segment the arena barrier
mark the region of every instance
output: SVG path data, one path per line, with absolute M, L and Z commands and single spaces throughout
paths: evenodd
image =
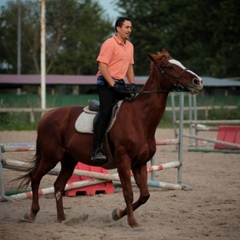
M 71 184 L 66 184 L 65 191 L 70 189 L 79 188 L 92 185 L 101 183 L 107 181 L 111 181 L 115 182 L 120 183 L 120 180 L 118 174 L 106 174 L 95 172 L 86 171 L 74 169 L 73 175 L 81 176 L 85 176 L 93 178 L 93 179 L 76 182 L 72 182 Z M 8 159 L 3 159 L 2 164 L 4 168 L 15 170 L 22 171 L 29 167 L 29 163 L 21 161 Z M 149 180 L 148 183 L 149 186 L 156 187 L 172 189 L 178 189 L 178 190 L 182 189 L 182 185 L 155 181 Z M 179 166 L 179 161 L 175 161 L 171 162 L 157 165 L 148 167 L 148 172 L 163 170 L 171 168 L 175 168 Z M 31 197 L 33 192 L 29 191 L 29 192 L 11 195 L 14 200 L 19 200 Z M 53 187 L 48 188 L 40 189 L 39 192 L 39 196 L 55 192 Z M 60 172 L 60 167 L 55 167 L 48 173 L 56 175 Z M 131 181 L 134 185 L 136 183 L 132 177 Z
M 151 166 L 148 167 L 148 172 L 152 174 L 151 179 L 152 180 L 148 180 L 148 185 L 154 187 L 181 190 L 189 190 L 192 188 L 187 185 L 182 183 L 182 174 L 183 152 L 182 142 L 183 134 L 183 103 L 184 99 L 183 97 L 183 93 L 179 93 L 179 101 L 180 105 L 179 110 L 179 130 L 178 139 L 173 139 L 157 140 L 156 143 L 157 146 L 171 145 L 176 145 L 178 152 L 178 160 L 176 161 L 155 165 L 155 160 L 151 158 Z M 2 158 L 2 153 L 6 152 L 29 151 L 35 151 L 35 143 L 10 143 L 6 144 L 1 144 L 0 151 L 0 156 L 2 160 L 0 162 L 0 200 L 18 200 L 26 198 L 31 197 L 31 191 L 23 193 L 15 194 L 10 197 L 5 196 L 5 193 L 3 177 L 3 168 L 6 168 L 14 170 L 22 171 L 29 167 L 29 163 L 21 161 Z M 87 176 L 93 178 L 91 179 L 67 184 L 65 190 L 84 187 L 93 185 L 108 181 L 116 182 L 120 182 L 118 174 L 106 174 L 88 171 L 84 171 L 75 169 L 73 175 L 83 176 Z M 177 183 L 168 183 L 160 181 L 156 181 L 153 173 L 156 171 L 168 169 L 171 168 L 177 168 Z M 40 195 L 51 193 L 54 191 L 53 187 L 38 190 Z M 50 171 L 49 174 L 59 174 L 60 168 L 56 167 Z M 132 184 L 136 184 L 132 176 L 131 180 Z
M 232 126 L 236 127 L 237 131 L 239 131 L 240 124 L 240 120 L 198 120 L 197 111 L 198 107 L 197 106 L 196 95 L 189 95 L 189 120 L 184 120 L 182 125 L 187 124 L 189 127 L 189 134 L 183 134 L 183 137 L 189 138 L 189 145 L 188 152 L 212 152 L 231 153 L 240 154 L 240 138 L 238 133 L 236 137 L 231 135 L 230 131 L 225 133 L 226 137 L 227 138 L 223 137 L 222 128 L 227 128 Z M 208 131 L 217 132 L 216 139 L 212 139 L 206 138 L 199 136 L 199 131 Z M 181 123 L 173 116 L 173 120 L 174 130 Z M 175 137 L 177 138 L 178 134 L 175 130 Z M 208 125 L 214 125 L 212 126 L 206 126 Z
M 196 121 L 184 121 L 184 124 L 188 124 L 195 130 L 195 135 L 191 134 L 185 134 L 182 136 L 187 138 L 195 140 L 195 144 L 190 144 L 188 151 L 195 152 L 214 152 L 231 153 L 240 154 L 240 135 L 239 130 L 240 124 L 240 120 L 206 120 L 200 121 L 194 120 Z M 198 135 L 200 131 L 204 131 L 204 132 L 208 131 L 217 132 L 216 139 L 211 139 L 202 137 Z M 212 127 L 203 124 L 211 124 L 220 126 L 217 127 Z M 210 148 L 209 149 L 210 144 L 215 144 Z M 225 124 L 223 125 L 219 125 L 220 124 Z M 205 148 L 202 147 L 205 146 Z
M 221 141 L 217 140 L 209 139 L 202 137 L 191 135 L 187 134 L 183 134 L 184 137 L 192 138 L 198 140 L 202 140 L 208 142 L 217 144 L 229 147 L 230 148 L 234 148 L 232 149 L 239 148 L 240 150 L 240 144 L 231 143 L 229 142 Z

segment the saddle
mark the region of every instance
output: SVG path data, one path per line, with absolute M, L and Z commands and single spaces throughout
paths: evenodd
M 75 123 L 75 130 L 81 133 L 86 133 L 93 134 L 93 129 L 94 123 L 98 113 L 99 109 L 99 101 L 97 100 L 89 100 L 88 103 L 88 105 L 84 108 L 82 113 L 80 114 Z M 110 130 L 113 125 L 115 121 L 121 105 L 123 101 L 122 99 L 121 101 L 119 101 L 114 105 L 111 118 L 109 124 L 108 129 L 107 127 L 107 132 Z

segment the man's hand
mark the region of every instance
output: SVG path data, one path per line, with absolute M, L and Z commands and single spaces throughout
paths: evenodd
M 122 93 L 126 93 L 127 90 L 125 86 L 122 84 L 118 82 L 115 82 L 114 87 L 113 85 L 113 89 L 117 92 Z
M 130 92 L 136 94 L 137 92 L 137 88 L 136 84 L 132 83 L 131 83 L 129 88 Z

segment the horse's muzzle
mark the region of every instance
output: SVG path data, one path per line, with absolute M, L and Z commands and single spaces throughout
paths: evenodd
M 194 87 L 197 91 L 198 92 L 202 90 L 203 86 L 203 82 L 202 78 L 193 78 L 192 82 Z
M 202 86 L 202 82 L 204 81 L 200 78 L 194 78 L 192 81 L 192 83 L 196 86 Z

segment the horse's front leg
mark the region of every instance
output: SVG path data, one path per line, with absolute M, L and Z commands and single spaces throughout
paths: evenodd
M 130 226 L 134 228 L 139 227 L 139 225 L 136 220 L 133 213 L 134 209 L 133 208 L 133 194 L 131 182 L 131 176 L 130 165 L 128 162 L 124 161 L 122 161 L 118 167 L 118 172 L 120 179 L 122 187 L 123 194 L 126 204 L 126 208 L 124 209 L 115 209 L 112 214 L 112 216 L 113 220 L 117 220 L 127 215 L 128 223 Z
M 135 227 L 139 227 L 139 226 L 134 218 L 133 212 L 134 211 L 143 204 L 146 203 L 150 196 L 147 183 L 147 165 L 145 164 L 138 168 L 133 170 L 133 173 L 136 183 L 140 190 L 140 195 L 138 200 L 132 204 L 131 204 L 132 214 L 132 215 L 129 214 L 128 205 L 127 208 L 123 210 L 119 210 L 115 209 L 113 212 L 113 219 L 116 220 L 120 219 L 121 218 L 127 214 L 128 216 L 128 221 L 130 226 Z M 126 190 L 124 190 L 124 186 L 122 186 L 123 188 L 123 195 L 125 191 L 126 193 L 127 194 Z M 129 221 L 133 221 L 132 223 L 136 224 L 135 225 L 131 225 Z M 130 182 L 131 192 L 132 194 L 132 186 Z M 132 195 L 132 199 L 131 203 L 133 202 L 133 193 Z M 127 204 L 126 197 L 125 199 L 125 200 Z M 127 172 L 123 170 L 123 172 L 125 172 L 126 173 Z M 130 180 L 130 176 L 129 174 L 129 178 Z M 128 171 L 129 173 L 131 172 L 129 171 Z M 132 218 L 129 217 L 132 216 Z M 122 179 L 121 182 L 122 184 Z
M 146 203 L 150 196 L 150 194 L 148 188 L 147 180 L 148 176 L 147 169 L 147 164 L 145 164 L 137 168 L 132 170 L 137 186 L 139 187 L 140 193 L 139 199 L 133 204 L 133 209 L 135 210 L 141 205 Z

